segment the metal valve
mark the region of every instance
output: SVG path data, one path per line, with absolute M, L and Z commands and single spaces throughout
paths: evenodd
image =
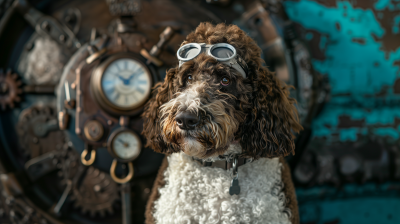
M 145 49 L 144 48 L 140 51 L 141 55 L 147 59 L 147 64 L 152 63 L 158 67 L 162 65 L 164 63 L 159 59 L 157 58 L 161 52 L 165 44 L 170 40 L 174 33 L 173 29 L 171 27 L 167 27 L 160 35 L 160 39 L 158 43 L 151 48 L 150 52 L 149 52 Z

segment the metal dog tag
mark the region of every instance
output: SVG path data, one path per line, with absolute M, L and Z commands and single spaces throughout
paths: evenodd
M 240 191 L 239 181 L 237 177 L 235 177 L 232 181 L 229 191 L 229 192 L 231 196 L 235 194 L 237 195 L 241 192 Z

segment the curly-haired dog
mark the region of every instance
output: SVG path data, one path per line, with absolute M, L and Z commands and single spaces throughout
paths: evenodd
M 181 46 L 191 43 L 196 43 L 210 47 L 218 43 L 227 43 L 236 50 L 237 59 L 231 64 L 216 59 L 206 52 L 198 53 L 192 60 L 180 61 L 180 66 L 168 70 L 165 81 L 156 85 L 153 95 L 144 112 L 144 134 L 147 139 L 147 144 L 157 152 L 168 154 L 160 170 L 147 206 L 146 223 L 299 223 L 297 203 L 289 170 L 282 157 L 294 152 L 294 133 L 302 130 L 294 104 L 295 100 L 289 97 L 288 88 L 282 85 L 267 68 L 262 66 L 261 51 L 254 41 L 235 25 L 201 23 L 195 31 L 189 34 Z

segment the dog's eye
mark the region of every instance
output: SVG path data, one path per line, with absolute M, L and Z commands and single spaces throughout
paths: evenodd
M 221 84 L 225 86 L 229 85 L 230 81 L 230 79 L 226 77 L 224 77 L 223 79 L 222 77 Z
M 192 81 L 192 75 L 188 75 L 187 79 L 187 83 L 190 84 Z

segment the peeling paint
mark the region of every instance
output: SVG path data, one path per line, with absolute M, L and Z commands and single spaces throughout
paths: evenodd
M 314 58 L 313 63 L 315 69 L 321 73 L 328 74 L 332 88 L 332 94 L 336 94 L 351 93 L 352 95 L 365 94 L 373 94 L 380 91 L 382 85 L 392 85 L 400 68 L 392 65 L 400 57 L 400 50 L 398 47 L 400 44 L 400 35 L 397 37 L 391 34 L 392 26 L 390 24 L 390 33 L 387 32 L 386 25 L 379 24 L 388 20 L 390 16 L 385 11 L 383 20 L 376 18 L 376 10 L 355 8 L 347 1 L 339 1 L 335 4 L 335 8 L 330 8 L 313 1 L 303 1 L 295 2 L 286 0 L 285 4 L 289 17 L 297 23 L 301 24 L 307 32 L 313 32 L 313 37 L 309 42 L 312 54 Z M 337 29 L 337 24 L 340 24 L 340 30 Z M 350 18 L 356 18 L 352 22 Z M 345 11 L 346 17 L 342 16 Z M 378 63 L 379 67 L 373 66 Z M 397 43 L 393 43 L 395 38 Z M 391 14 L 396 13 L 392 11 Z
M 316 173 L 311 185 L 318 185 L 313 188 L 297 189 L 302 223 L 338 223 L 342 224 L 363 223 L 369 224 L 382 223 L 400 223 L 400 215 L 397 211 L 400 206 L 399 184 L 394 192 L 367 183 L 348 186 L 349 182 L 357 180 L 386 181 L 394 175 L 399 181 L 400 175 L 400 165 L 393 161 L 400 161 L 400 0 L 299 0 L 283 2 L 290 19 L 296 23 L 296 29 L 305 40 L 310 48 L 313 67 L 318 73 L 327 75 L 331 86 L 331 100 L 312 122 L 312 137 L 304 155 L 314 155 L 317 161 L 313 171 L 313 164 L 305 163 L 311 171 Z M 362 170 L 350 177 L 343 177 L 335 173 L 344 156 L 355 165 L 362 156 Z M 321 184 L 337 185 L 340 178 L 350 181 L 340 189 L 330 186 L 317 186 Z M 386 198 L 370 196 L 377 195 L 391 195 Z

